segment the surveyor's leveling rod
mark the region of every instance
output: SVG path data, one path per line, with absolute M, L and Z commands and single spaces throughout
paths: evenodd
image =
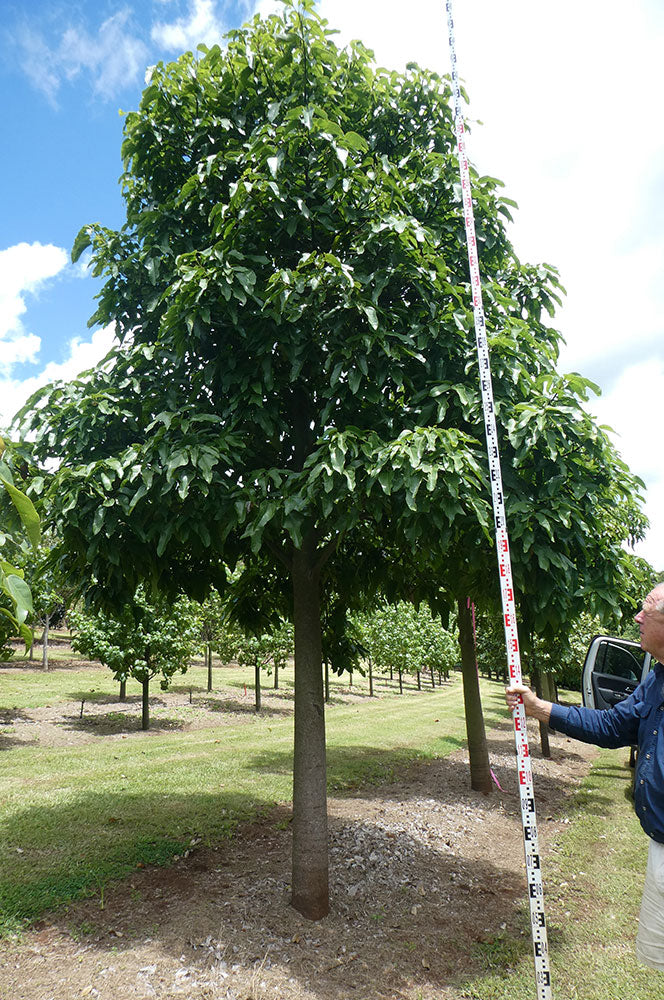
M 491 484 L 494 519 L 509 673 L 512 683 L 521 683 L 522 677 L 509 545 L 504 503 L 488 344 L 483 306 L 469 169 L 466 151 L 460 89 L 457 68 L 452 10 L 452 0 L 446 0 L 452 71 L 455 122 L 471 285 L 480 380 Z M 551 992 L 546 925 L 543 903 L 543 891 L 537 831 L 534 794 L 524 707 L 521 698 L 513 714 L 524 844 L 538 1000 L 551 1000 Z

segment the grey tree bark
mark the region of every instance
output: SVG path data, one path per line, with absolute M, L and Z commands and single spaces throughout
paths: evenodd
M 492 791 L 493 786 L 492 782 L 479 684 L 479 679 L 476 662 L 471 613 L 465 597 L 457 600 L 458 621 L 463 683 L 466 726 L 470 764 L 471 785 L 472 789 L 488 794 Z
M 317 921 L 329 912 L 328 840 L 326 771 L 325 729 L 320 612 L 320 584 L 313 533 L 310 533 L 293 556 L 292 569 L 295 639 L 295 709 L 294 732 L 292 905 L 305 917 Z

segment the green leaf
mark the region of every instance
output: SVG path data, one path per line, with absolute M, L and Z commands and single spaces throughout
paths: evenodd
M 28 614 L 33 614 L 33 607 L 30 589 L 26 582 L 21 577 L 14 575 L 7 575 L 4 580 L 2 588 L 10 598 L 14 604 L 16 609 L 16 617 L 19 625 L 26 621 Z
M 10 497 L 19 514 L 29 540 L 33 548 L 38 548 L 41 538 L 40 520 L 32 501 L 12 484 L 3 478 L 2 482 L 6 491 Z
M 102 527 L 104 520 L 105 514 L 105 510 L 103 506 L 99 506 L 96 510 L 93 518 L 92 531 L 93 535 L 98 534 Z
M 91 246 L 92 241 L 91 234 L 92 227 L 86 226 L 80 230 L 75 239 L 71 254 L 71 259 L 73 263 L 77 262 L 84 251 Z
M 376 311 L 374 307 L 370 305 L 363 305 L 362 309 L 366 316 L 372 329 L 377 331 L 378 327 L 378 319 Z

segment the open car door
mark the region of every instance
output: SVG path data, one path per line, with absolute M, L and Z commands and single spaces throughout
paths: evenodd
M 631 694 L 646 676 L 651 667 L 652 658 L 650 654 L 642 650 L 639 644 L 633 641 L 600 635 L 593 638 L 587 652 L 582 675 L 582 695 L 584 707 L 600 709 L 611 708 Z

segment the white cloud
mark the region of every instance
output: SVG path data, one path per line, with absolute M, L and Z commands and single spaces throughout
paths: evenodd
M 31 28 L 20 31 L 16 40 L 21 65 L 23 70 L 35 88 L 43 93 L 50 103 L 56 105 L 56 99 L 60 84 L 60 75 L 55 54 L 49 47 L 41 36 L 36 34 Z
M 170 23 L 162 22 L 156 23 L 153 27 L 151 33 L 152 40 L 168 51 L 181 52 L 191 49 L 195 49 L 197 45 L 202 43 L 210 46 L 220 43 L 225 30 L 215 13 L 215 5 L 214 0 L 193 0 L 188 15 Z
M 17 364 L 36 361 L 41 345 L 41 339 L 32 333 L 21 336 L 15 336 L 9 341 L 0 341 L 0 371 L 9 371 Z
M 94 35 L 82 26 L 67 26 L 56 44 L 51 45 L 31 26 L 23 29 L 17 40 L 23 68 L 35 86 L 55 105 L 60 86 L 66 81 L 74 81 L 84 74 L 91 80 L 93 92 L 108 99 L 126 85 L 142 78 L 147 60 L 148 50 L 144 42 L 132 33 L 130 8 L 123 8 L 104 21 Z
M 641 477 L 648 485 L 646 511 L 652 525 L 645 542 L 638 545 L 637 552 L 647 558 L 658 569 L 664 569 L 664 478 L 659 441 L 659 429 L 662 425 L 661 412 L 661 401 L 664 388 L 664 358 L 635 363 L 623 371 L 609 392 L 593 402 L 590 408 L 601 423 L 609 426 L 616 432 L 612 436 L 617 447 L 633 473 Z
M 282 14 L 284 9 L 282 3 L 277 0 L 260 0 L 255 6 L 254 13 L 259 14 L 262 18 L 266 18 L 273 14 Z
M 52 362 L 48 363 L 41 372 L 34 376 L 23 380 L 0 377 L 0 426 L 8 426 L 13 416 L 36 390 L 56 380 L 70 381 L 82 372 L 97 365 L 109 351 L 114 341 L 114 324 L 94 331 L 89 341 L 76 337 L 68 343 L 68 355 L 62 363 Z
M 37 295 L 47 282 L 62 272 L 67 264 L 67 255 L 64 249 L 51 245 L 21 243 L 0 251 L 0 372 L 8 374 L 14 364 L 36 359 L 40 346 L 40 338 L 25 329 L 22 317 L 27 308 L 26 295 Z

